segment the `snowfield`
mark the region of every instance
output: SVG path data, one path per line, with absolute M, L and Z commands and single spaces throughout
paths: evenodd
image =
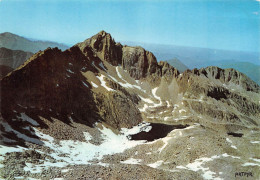
M 105 155 L 111 155 L 116 153 L 120 153 L 128 149 L 144 143 L 146 142 L 144 140 L 136 141 L 130 141 L 127 136 L 131 135 L 136 134 L 142 131 L 146 132 L 150 131 L 152 127 L 147 123 L 142 123 L 130 129 L 124 128 L 122 129 L 120 134 L 116 134 L 110 129 L 103 126 L 99 130 L 104 141 L 99 145 L 95 145 L 89 142 L 93 138 L 88 132 L 84 132 L 85 142 L 69 140 L 61 140 L 58 144 L 54 138 L 49 135 L 43 133 L 36 128 L 33 128 L 36 134 L 41 140 L 44 144 L 43 145 L 52 151 L 48 154 L 53 158 L 58 161 L 54 163 L 48 161 L 44 161 L 44 163 L 37 165 L 30 163 L 26 163 L 24 169 L 25 171 L 29 171 L 32 173 L 39 173 L 46 169 L 50 167 L 65 167 L 69 165 L 78 164 L 91 164 L 90 160 L 96 159 L 100 160 Z M 4 155 L 8 152 L 20 152 L 28 149 L 17 146 L 19 147 L 14 147 L 0 146 L 1 160 L 4 160 Z M 7 124 L 4 125 L 7 131 L 11 131 L 16 133 L 19 137 L 23 138 L 28 141 L 36 143 L 37 139 L 32 140 L 28 137 L 23 137 L 25 136 L 14 130 Z M 127 161 L 124 163 L 128 163 L 131 161 Z M 38 151 L 42 154 L 43 152 Z

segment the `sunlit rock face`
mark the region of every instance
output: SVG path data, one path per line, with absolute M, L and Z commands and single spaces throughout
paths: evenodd
M 123 46 L 115 41 L 109 33 L 102 31 L 90 38 L 64 51 L 54 48 L 50 48 L 35 54 L 22 65 L 1 80 L 1 159 L 0 174 L 4 179 L 27 178 L 41 178 L 52 179 L 56 178 L 73 179 L 77 178 L 92 179 L 233 179 L 236 173 L 243 172 L 252 173 L 252 178 L 259 177 L 259 151 L 260 87 L 243 74 L 233 69 L 221 69 L 217 67 L 210 67 L 199 69 L 187 70 L 180 74 L 178 70 L 167 63 L 162 61 L 158 63 L 154 55 L 141 47 Z

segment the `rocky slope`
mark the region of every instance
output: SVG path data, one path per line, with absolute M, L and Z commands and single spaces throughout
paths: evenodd
M 187 70 L 180 74 L 178 70 L 165 62 L 158 62 L 153 54 L 140 47 L 123 46 L 115 42 L 109 33 L 103 31 L 63 52 L 57 48 L 44 50 L 35 54 L 21 66 L 1 80 L 1 174 L 4 179 L 29 178 L 52 179 L 56 178 L 73 179 L 182 179 L 235 179 L 239 172 L 251 173 L 248 178 L 255 179 L 259 178 L 259 161 L 260 87 L 245 75 L 233 69 L 222 69 L 215 67 Z
M 0 79 L 12 71 L 13 69 L 8 66 L 2 65 L 0 65 Z

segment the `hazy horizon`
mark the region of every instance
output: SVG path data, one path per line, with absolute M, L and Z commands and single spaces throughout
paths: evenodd
M 122 44 L 123 45 L 136 46 L 140 46 L 144 48 L 145 48 L 145 45 L 152 46 L 164 46 L 168 48 L 166 49 L 170 49 L 174 47 L 187 48 L 205 49 L 212 50 L 216 50 L 234 52 L 241 52 L 256 53 L 260 53 L 256 51 L 236 50 L 233 50 L 217 48 L 202 47 L 198 47 L 185 45 L 167 44 L 154 43 L 150 43 L 138 41 L 126 41 L 116 40 L 115 38 L 115 41 Z M 65 45 L 66 46 L 71 47 L 78 43 L 83 41 L 89 38 L 95 34 L 92 35 L 81 40 L 82 41 L 77 42 L 74 44 L 69 44 L 57 41 L 55 41 L 51 39 L 40 39 L 27 37 L 17 34 L 16 34 L 12 32 L 0 32 L 0 34 L 6 33 L 10 33 L 16 35 L 17 35 L 31 41 L 36 41 L 51 42 Z M 113 34 L 110 33 L 113 38 Z M 108 33 L 110 32 L 104 31 Z M 96 35 L 98 33 L 97 31 Z
M 80 0 L 66 1 L 56 0 L 52 1 L 48 0 L 19 0 L 2 0 L 0 3 L 0 32 L 10 32 L 27 38 L 40 40 L 53 41 L 69 45 L 75 44 L 93 35 L 102 30 L 104 30 L 112 35 L 117 42 L 130 41 L 143 43 L 169 45 L 238 51 L 243 51 L 260 52 L 259 48 L 260 31 L 259 27 L 260 23 L 260 2 L 253 0 L 238 0 L 223 1 L 209 0 L 211 1 L 199 0 L 174 1 L 164 0 L 160 1 L 156 0 L 149 1 L 145 0 L 138 1 L 132 0 L 121 2 L 117 0 L 110 0 L 86 1 Z

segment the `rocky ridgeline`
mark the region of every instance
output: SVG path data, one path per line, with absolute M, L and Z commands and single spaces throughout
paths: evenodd
M 113 39 L 110 34 L 103 31 L 94 36 L 88 39 L 83 42 L 76 45 L 80 48 L 83 53 L 88 54 L 90 48 L 96 56 L 103 60 L 108 62 L 114 66 L 120 65 L 135 79 L 139 79 L 147 77 L 147 76 L 156 74 L 156 75 L 160 76 L 168 70 L 172 72 L 173 70 L 176 75 L 179 74 L 177 70 L 165 62 L 157 63 L 155 56 L 151 52 L 147 51 L 141 47 L 137 47 L 123 46 L 119 43 L 116 43 Z M 163 67 L 163 72 L 161 71 Z
M 177 82 L 176 89 L 185 96 L 189 97 L 198 98 L 203 95 L 225 103 L 238 109 L 238 112 L 225 112 L 216 109 L 215 105 L 209 106 L 199 102 L 195 103 L 191 103 L 191 108 L 199 114 L 202 114 L 226 121 L 240 122 L 246 116 L 251 115 L 255 117 L 259 117 L 260 106 L 258 102 L 252 101 L 239 92 L 233 92 L 222 84 L 238 86 L 244 91 L 251 91 L 259 94 L 259 86 L 243 74 L 232 69 L 225 70 L 215 67 L 210 67 L 198 70 L 186 71 L 181 75 L 176 69 L 164 61 L 158 63 L 154 55 L 140 47 L 134 47 L 124 46 L 114 41 L 110 34 L 103 31 L 101 32 L 63 52 L 57 48 L 40 51 L 33 56 L 21 66 L 1 81 L 2 99 L 1 113 L 4 120 L 13 126 L 17 131 L 21 131 L 30 136 L 30 133 L 23 129 L 28 123 L 22 121 L 17 117 L 20 113 L 24 112 L 39 123 L 41 127 L 46 127 L 39 117 L 43 117 L 47 119 L 56 118 L 68 123 L 70 122 L 69 116 L 79 122 L 91 126 L 98 121 L 103 121 L 115 128 L 130 127 L 143 121 L 140 113 L 137 107 L 140 98 L 134 93 L 105 77 L 106 82 L 116 91 L 106 91 L 100 92 L 90 91 L 95 88 L 86 78 L 83 74 L 87 72 L 91 72 L 96 76 L 100 75 L 101 70 L 106 72 L 109 68 L 104 65 L 106 62 L 114 66 L 121 66 L 134 79 L 148 82 L 151 87 L 158 86 L 163 78 L 169 85 L 172 81 Z M 259 124 L 255 120 L 250 119 L 250 123 Z

